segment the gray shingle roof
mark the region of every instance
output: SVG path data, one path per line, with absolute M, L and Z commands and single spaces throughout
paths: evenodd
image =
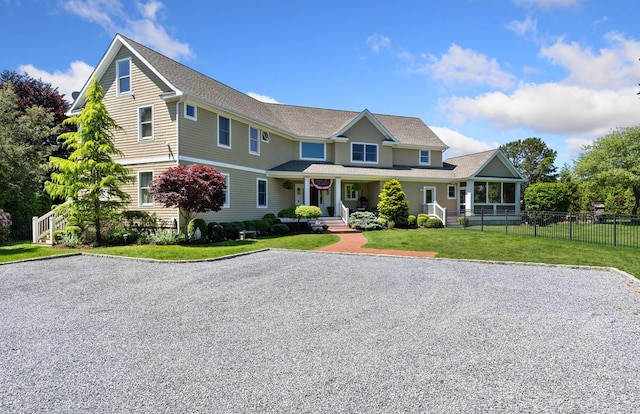
M 126 44 L 133 49 L 180 91 L 185 94 L 264 125 L 299 138 L 308 137 L 331 138 L 361 113 L 359 112 L 266 103 L 257 100 L 245 94 L 188 67 L 124 36 L 119 35 Z M 374 114 L 375 118 L 402 144 L 432 147 L 446 149 L 447 147 L 427 125 L 420 118 L 399 116 Z

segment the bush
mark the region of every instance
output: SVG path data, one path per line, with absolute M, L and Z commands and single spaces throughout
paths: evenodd
M 295 210 L 296 212 L 296 206 L 293 206 L 286 209 L 284 209 L 279 212 L 278 213 L 278 217 L 285 218 L 297 218 L 296 215 Z
M 210 222 L 207 226 L 207 234 L 209 241 L 214 243 L 221 242 L 225 240 L 225 233 L 224 228 L 221 224 L 214 222 Z
M 8 212 L 6 212 L 2 209 L 0 209 L 0 246 L 7 242 L 9 238 L 12 221 L 10 220 L 11 216 Z
M 115 246 L 120 246 L 128 244 L 132 244 L 137 242 L 139 238 L 139 234 L 135 231 L 131 230 L 125 230 L 127 231 L 122 231 L 110 233 L 105 237 L 106 242 L 110 245 Z M 126 242 L 124 235 L 126 235 Z
M 303 218 L 307 219 L 312 218 L 317 218 L 322 216 L 322 210 L 317 206 L 312 206 L 300 205 L 295 208 L 295 216 L 298 218 Z
M 240 231 L 245 230 L 243 222 L 229 222 L 225 223 L 219 223 L 223 226 L 224 236 L 226 240 L 238 240 L 240 237 Z
M 417 222 L 417 217 L 414 215 L 409 215 L 408 217 L 407 224 L 410 226 L 416 226 Z
M 175 244 L 179 241 L 179 236 L 171 229 L 160 229 L 150 235 L 150 241 L 157 245 L 168 245 Z
M 372 212 L 362 211 L 358 211 L 351 214 L 349 220 L 349 226 L 355 229 L 360 230 L 366 231 L 377 230 L 381 230 L 383 227 L 378 221 L 376 217 Z
M 438 218 L 432 217 L 434 218 L 429 218 L 426 222 L 425 227 L 428 228 L 444 228 L 443 222 Z
M 570 189 L 565 183 L 559 182 L 539 182 L 528 186 L 525 191 L 524 196 L 525 210 L 536 211 L 566 212 L 568 210 L 572 200 L 572 194 Z
M 274 235 L 283 235 L 288 234 L 290 230 L 288 225 L 281 223 L 277 223 L 272 225 L 268 228 L 268 233 Z
M 83 239 L 80 233 L 74 232 L 70 232 L 62 235 L 59 242 L 69 248 L 75 248 L 82 245 L 83 243 Z
M 203 219 L 199 218 L 193 218 L 188 224 L 187 228 L 188 236 L 190 240 L 195 238 L 196 229 L 200 229 L 200 239 L 205 238 L 207 234 L 207 224 Z
M 462 225 L 464 227 L 468 227 L 469 225 L 469 217 L 463 216 L 457 218 L 458 223 Z
M 254 222 L 254 226 L 258 234 L 266 234 L 268 233 L 268 229 L 274 224 L 271 220 L 265 219 L 261 219 L 263 220 L 255 220 Z
M 268 221 L 271 223 L 268 225 L 272 225 L 278 223 L 279 221 L 276 215 L 272 213 L 268 213 L 263 216 L 263 221 Z
M 429 215 L 420 213 L 422 214 L 418 214 L 417 219 L 417 225 L 421 227 L 425 227 L 428 220 L 430 218 Z
M 402 226 L 406 225 L 409 214 L 409 206 L 405 194 L 399 181 L 395 179 L 391 179 L 384 184 L 383 189 L 379 196 L 380 201 L 378 202 L 377 207 L 380 216 L 385 218 L 389 221 L 393 221 L 397 225 Z

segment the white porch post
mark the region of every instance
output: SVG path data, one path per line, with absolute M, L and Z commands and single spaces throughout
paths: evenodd
M 515 185 L 515 203 L 516 201 L 515 210 L 516 214 L 519 214 L 520 212 L 521 205 L 520 201 L 521 193 L 521 184 L 522 183 L 518 182 Z
M 341 206 L 341 178 L 336 178 L 335 181 L 335 187 L 334 192 L 335 196 L 334 207 L 334 214 L 335 218 L 340 216 Z
M 473 203 L 474 197 L 474 182 L 472 181 L 467 181 L 466 188 L 466 200 L 465 198 L 466 209 L 470 211 L 470 215 L 473 215 L 474 211 L 474 207 Z
M 310 205 L 310 179 L 309 177 L 305 177 L 304 180 L 304 205 Z

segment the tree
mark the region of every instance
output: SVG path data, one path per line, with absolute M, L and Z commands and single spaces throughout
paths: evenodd
M 404 192 L 400 183 L 397 179 L 391 179 L 384 184 L 383 189 L 379 196 L 380 200 L 377 205 L 379 215 L 388 221 L 392 221 L 397 225 L 404 225 L 407 223 L 409 214 L 409 205 Z
M 630 190 L 633 197 L 633 205 L 631 211 L 633 215 L 637 215 L 640 202 L 640 126 L 618 129 L 603 137 L 596 139 L 593 144 L 585 147 L 585 152 L 579 156 L 574 166 L 574 171 L 577 176 L 598 188 L 614 188 L 618 187 Z
M 525 189 L 524 199 L 527 210 L 538 211 L 567 212 L 571 204 L 572 198 L 571 190 L 567 184 L 560 182 L 540 182 L 532 184 Z
M 43 184 L 48 174 L 47 165 L 47 160 L 53 148 L 42 143 L 50 136 L 56 133 L 57 128 L 53 125 L 53 115 L 38 106 L 25 107 L 21 112 L 18 105 L 18 98 L 9 84 L 0 89 L 0 197 L 1 207 L 12 213 L 14 217 L 25 218 L 40 214 L 50 206 L 39 206 L 44 199 L 39 196 L 43 191 Z
M 95 226 L 97 243 L 102 243 L 101 225 L 102 221 L 114 217 L 129 200 L 130 196 L 121 190 L 121 185 L 132 181 L 129 170 L 112 159 L 113 155 L 124 155 L 114 145 L 114 131 L 122 130 L 111 117 L 103 103 L 104 91 L 100 83 L 94 78 L 87 89 L 86 104 L 80 114 L 64 121 L 65 125 L 77 127 L 77 131 L 64 133 L 60 137 L 64 147 L 72 151 L 68 159 L 57 157 L 50 157 L 50 164 L 60 172 L 51 173 L 51 181 L 45 182 L 45 189 L 51 196 L 74 200 L 69 206 L 69 214 L 77 219 L 78 224 L 91 224 Z
M 171 167 L 150 182 L 150 191 L 154 199 L 167 207 L 179 207 L 185 234 L 187 230 L 187 224 L 197 213 L 209 211 L 219 211 L 225 202 L 226 178 L 217 169 L 199 164 Z
M 500 148 L 511 162 L 527 181 L 523 186 L 523 191 L 529 185 L 538 182 L 548 182 L 555 181 L 557 168 L 554 165 L 557 154 L 555 150 L 550 149 L 544 141 L 536 137 L 513 141 L 500 146 Z

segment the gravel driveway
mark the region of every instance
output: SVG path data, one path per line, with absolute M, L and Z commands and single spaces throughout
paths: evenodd
M 616 271 L 439 260 L 272 250 L 213 262 L 187 263 L 154 263 L 102 257 L 81 256 L 0 266 L 0 412 L 190 413 L 195 412 L 454 412 L 640 412 L 640 283 Z

